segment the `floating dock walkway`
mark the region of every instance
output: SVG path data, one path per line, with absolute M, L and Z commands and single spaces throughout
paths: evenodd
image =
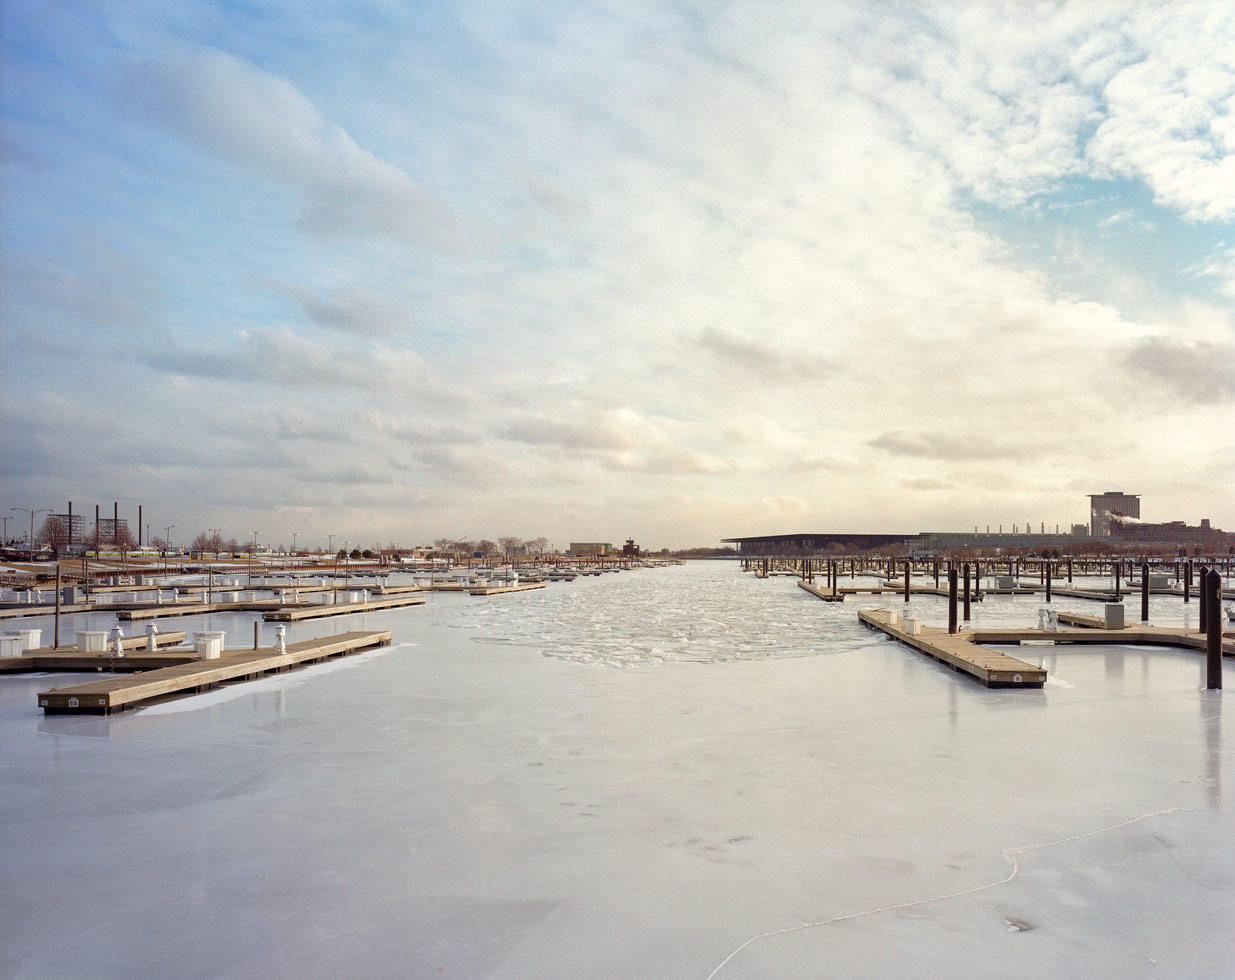
M 950 634 L 946 628 L 926 626 L 917 620 L 903 618 L 894 611 L 878 609 L 858 612 L 861 622 L 955 669 L 969 674 L 988 687 L 1042 687 L 1046 680 L 1046 670 L 989 648 L 982 644 L 1012 645 L 1027 642 L 1061 645 L 1080 644 L 1105 644 L 1167 646 L 1207 651 L 1207 634 L 1175 628 L 1138 624 L 1108 630 L 1098 618 L 1060 611 L 1059 621 L 1079 627 L 1074 629 L 1004 628 L 977 628 Z M 1235 657 L 1235 633 L 1227 632 L 1222 636 L 1221 651 L 1223 656 Z
M 859 620 L 867 626 L 881 631 L 895 639 L 955 669 L 969 674 L 987 687 L 1042 688 L 1048 676 L 1045 669 L 976 644 L 973 633 L 950 634 L 946 628 L 928 627 L 915 620 L 906 620 L 893 611 L 877 609 L 859 612 Z
M 262 617 L 266 621 L 296 621 L 362 613 L 415 605 L 425 604 L 426 599 L 419 595 L 393 595 L 383 598 L 371 598 L 367 601 L 331 603 L 315 603 L 296 606 L 285 606 L 264 612 Z
M 392 643 L 389 630 L 348 633 L 286 644 L 284 653 L 272 648 L 224 651 L 219 658 L 197 659 L 193 651 L 186 650 L 151 653 L 118 659 L 108 654 L 75 654 L 79 658 L 94 658 L 95 669 L 140 671 L 127 676 L 107 678 L 66 687 L 54 687 L 37 694 L 38 704 L 48 714 L 110 714 L 170 696 L 200 693 L 229 681 L 243 681 Z M 141 665 L 156 657 L 181 657 L 180 662 L 145 670 Z
M 484 596 L 546 588 L 545 582 L 538 583 L 524 583 L 505 585 L 497 585 L 473 586 L 468 588 L 469 594 Z

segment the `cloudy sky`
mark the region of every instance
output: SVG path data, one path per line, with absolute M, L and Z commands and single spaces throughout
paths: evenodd
M 186 539 L 208 526 L 277 543 L 425 541 L 441 536 L 637 541 L 653 547 L 713 544 L 724 536 L 805 530 L 906 531 L 1085 520 L 1088 492 L 1141 492 L 1143 518 L 1235 523 L 1235 3 L 852 3 L 761 0 L 363 3 L 5 0 L 2 21 L 2 507 L 120 507 Z

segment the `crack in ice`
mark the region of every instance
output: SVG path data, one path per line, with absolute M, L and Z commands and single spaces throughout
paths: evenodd
M 1155 817 L 1178 812 L 1198 812 L 1194 808 L 1171 807 L 1145 813 L 1122 822 L 1065 838 L 1007 849 L 1002 852 L 1004 859 L 1011 863 L 1010 873 L 1002 879 L 959 891 L 923 899 L 859 911 L 762 933 L 748 939 L 729 953 L 707 976 L 704 980 L 713 980 L 729 962 L 743 950 L 761 940 L 886 912 L 906 909 L 965 896 L 1007 884 L 1017 877 L 1020 869 L 1019 856 L 1033 851 L 1076 841 L 1106 833 Z

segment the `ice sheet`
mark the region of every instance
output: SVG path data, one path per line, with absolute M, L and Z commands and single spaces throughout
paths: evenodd
M 879 601 L 818 602 L 787 579 L 755 580 L 727 562 L 631 573 L 487 599 L 439 594 L 427 606 L 292 627 L 289 640 L 352 628 L 390 628 L 407 646 L 339 670 L 286 675 L 185 711 L 145 710 L 106 718 L 41 716 L 33 697 L 46 678 L 0 678 L 0 975 L 17 978 L 252 977 L 567 977 L 1220 976 L 1235 956 L 1235 828 L 1225 695 L 1203 692 L 1200 655 L 1140 648 L 1031 648 L 1063 682 L 1040 691 L 991 691 L 855 624 L 857 609 Z M 1034 600 L 989 600 L 983 616 L 1036 624 Z M 947 617 L 943 599 L 913 598 L 929 622 Z M 626 655 L 639 642 L 664 656 Z

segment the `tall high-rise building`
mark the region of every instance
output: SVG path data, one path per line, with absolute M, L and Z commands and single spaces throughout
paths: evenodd
M 1089 494 L 1090 503 L 1090 533 L 1094 536 L 1108 536 L 1112 534 L 1112 516 L 1116 515 L 1139 519 L 1140 513 L 1139 494 L 1126 494 L 1121 491 L 1108 491 L 1101 494 Z

